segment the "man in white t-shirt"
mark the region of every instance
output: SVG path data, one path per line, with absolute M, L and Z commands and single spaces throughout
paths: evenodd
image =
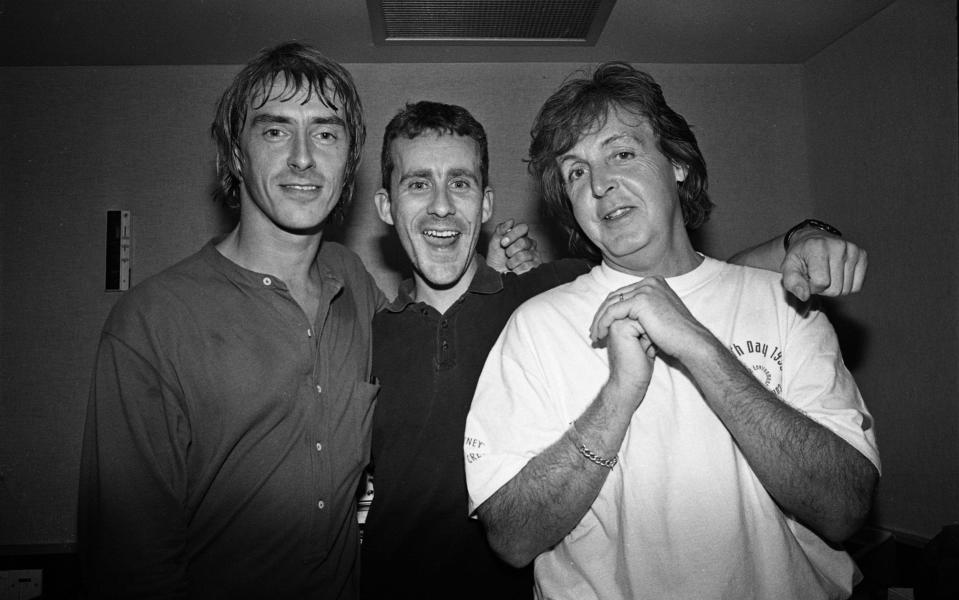
M 870 415 L 840 355 L 835 333 L 822 312 L 787 295 L 776 274 L 717 261 L 694 251 L 686 231 L 702 224 L 710 212 L 704 160 L 687 122 L 667 105 L 660 88 L 649 76 L 624 63 L 606 63 L 589 78 L 570 80 L 546 102 L 534 123 L 530 157 L 552 210 L 572 235 L 599 254 L 603 263 L 573 282 L 533 298 L 516 311 L 489 356 L 468 417 L 464 450 L 471 509 L 485 525 L 492 548 L 517 567 L 534 560 L 537 597 L 570 599 L 847 598 L 858 575 L 850 557 L 836 546 L 864 523 L 879 474 L 879 459 Z

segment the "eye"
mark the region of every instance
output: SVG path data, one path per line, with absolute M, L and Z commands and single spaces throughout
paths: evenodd
M 456 190 L 465 190 L 471 188 L 469 181 L 462 179 L 458 179 L 450 182 L 450 187 Z
M 426 181 L 420 180 L 414 180 L 409 183 L 408 188 L 413 191 L 421 191 L 425 190 L 429 187 Z
M 317 137 L 326 142 L 332 142 L 337 140 L 338 136 L 334 132 L 330 131 L 322 131 L 317 134 Z
M 615 154 L 615 158 L 619 160 L 629 160 L 635 157 L 635 153 L 631 151 L 620 151 Z
M 585 170 L 579 166 L 574 168 L 570 169 L 567 175 L 567 181 L 571 183 L 581 178 L 585 174 Z
M 269 139 L 277 139 L 282 137 L 286 134 L 282 129 L 273 127 L 265 130 L 264 132 L 264 136 Z

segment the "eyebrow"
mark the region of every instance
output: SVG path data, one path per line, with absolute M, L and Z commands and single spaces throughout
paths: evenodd
M 641 140 L 636 136 L 630 133 L 622 132 L 611 135 L 602 141 L 601 147 L 605 148 L 618 142 L 624 139 L 631 140 L 637 144 L 641 144 Z M 568 153 L 556 158 L 557 162 L 561 164 L 571 160 L 576 160 L 579 158 L 576 154 Z
M 289 124 L 293 122 L 291 118 L 279 115 L 268 113 L 256 114 L 252 119 L 252 125 L 267 124 Z M 335 116 L 314 117 L 310 121 L 310 125 L 337 125 L 345 128 L 345 123 L 341 117 Z
M 428 169 L 416 169 L 418 170 L 409 171 L 402 174 L 399 181 L 402 182 L 408 179 L 417 178 L 428 179 L 432 179 L 434 174 L 432 170 Z M 459 168 L 461 169 L 451 169 L 448 174 L 449 177 L 467 177 L 472 179 L 478 181 L 478 177 L 472 169 Z

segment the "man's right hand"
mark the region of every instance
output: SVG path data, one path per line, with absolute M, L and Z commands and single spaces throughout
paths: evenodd
M 628 398 L 634 403 L 633 410 L 639 406 L 645 395 L 652 373 L 656 352 L 655 348 L 638 321 L 630 318 L 624 318 L 611 322 L 606 339 L 610 372 L 608 386 L 610 391 L 619 397 Z

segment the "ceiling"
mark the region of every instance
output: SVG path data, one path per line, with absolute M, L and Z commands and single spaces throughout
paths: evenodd
M 362 0 L 0 0 L 0 66 L 243 64 L 260 48 L 293 38 L 311 43 L 342 63 L 547 62 L 598 62 L 613 59 L 639 63 L 802 63 L 892 3 L 895 0 L 617 0 L 595 46 L 428 44 L 375 46 L 367 4 Z

